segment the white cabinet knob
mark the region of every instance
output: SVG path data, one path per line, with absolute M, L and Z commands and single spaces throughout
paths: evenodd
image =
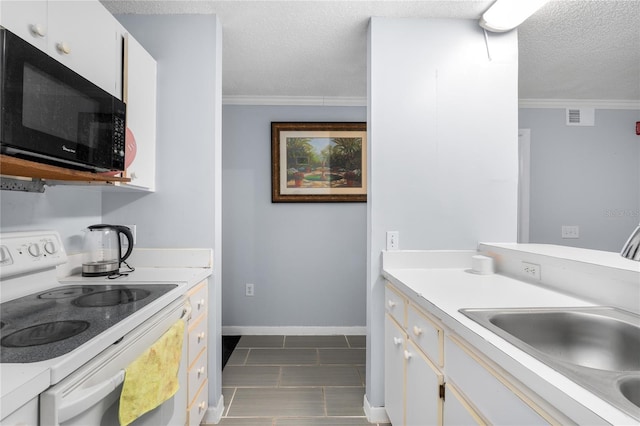
M 201 412 L 205 410 L 206 408 L 206 401 L 203 401 L 198 404 L 198 408 L 199 412 Z
M 404 356 L 405 360 L 409 360 L 412 356 L 412 354 L 407 350 L 404 351 Z
M 197 337 L 198 342 L 202 342 L 200 341 L 204 340 L 205 336 L 205 332 L 204 331 L 200 333 L 199 333 Z
M 34 36 L 43 37 L 46 35 L 46 28 L 41 24 L 33 24 L 29 27 L 31 32 Z
M 205 306 L 205 299 L 204 298 L 200 299 L 197 303 L 197 308 L 198 310 Z
M 56 47 L 59 52 L 63 54 L 69 54 L 71 53 L 71 49 L 68 43 L 64 42 L 61 42 L 57 44 Z
M 414 326 L 413 328 L 413 332 L 415 336 L 420 336 L 423 332 L 421 328 L 417 326 Z
M 403 339 L 402 338 L 394 337 L 393 339 L 394 345 L 398 346 L 402 344 L 403 343 Z
M 389 300 L 388 303 L 389 308 L 392 308 L 396 306 L 396 304 L 393 300 Z
M 199 368 L 198 368 L 197 372 L 197 376 L 198 378 L 202 376 L 203 374 L 204 376 L 205 371 L 205 367 L 203 366 Z

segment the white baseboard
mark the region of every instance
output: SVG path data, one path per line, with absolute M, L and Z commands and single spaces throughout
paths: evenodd
M 216 406 L 214 407 L 209 406 L 204 416 L 201 424 L 203 425 L 214 424 L 218 424 L 222 417 L 224 410 L 224 397 L 221 395 Z
M 371 423 L 389 423 L 389 419 L 387 415 L 385 407 L 374 407 L 370 406 L 366 393 L 364 397 L 363 407 L 367 420 Z
M 366 335 L 366 326 L 330 327 L 301 326 L 221 326 L 222 335 L 232 336 L 243 335 L 287 335 L 291 336 L 296 335 Z

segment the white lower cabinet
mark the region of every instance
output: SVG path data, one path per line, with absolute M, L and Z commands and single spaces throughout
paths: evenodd
M 388 417 L 393 425 L 399 425 L 404 424 L 404 400 L 405 396 L 404 381 L 405 374 L 404 357 L 406 335 L 401 328 L 388 313 L 385 320 L 385 405 Z
M 563 424 L 538 403 L 541 399 L 528 390 L 520 383 L 504 374 L 478 351 L 444 326 L 441 321 L 420 307 L 407 295 L 388 283 L 385 298 L 387 309 L 385 324 L 385 405 L 389 419 L 394 426 L 459 425 L 536 425 Z M 393 306 L 396 312 L 390 313 L 389 306 Z
M 477 408 L 470 413 L 485 419 L 492 425 L 546 425 L 559 423 L 527 397 L 515 384 L 501 374 L 478 354 L 475 350 L 466 344 L 458 337 L 454 335 L 449 335 L 445 343 L 445 361 L 447 368 L 447 380 L 453 383 L 459 391 L 458 396 L 464 395 L 465 400 L 471 402 L 466 405 L 468 411 L 471 403 Z
M 385 322 L 385 406 L 389 419 L 394 426 L 406 425 L 411 426 L 441 425 L 443 416 L 443 400 L 441 396 L 444 383 L 444 376 L 432 359 L 426 354 L 425 347 L 434 352 L 430 355 L 437 360 L 441 359 L 440 333 L 430 324 L 426 326 L 421 321 L 418 330 L 410 312 L 417 313 L 414 307 L 407 305 L 406 299 L 389 286 L 386 294 L 387 312 Z M 420 330 L 435 330 L 426 333 Z M 407 323 L 411 331 L 407 332 Z
M 194 287 L 187 293 L 192 309 L 191 317 L 188 322 L 188 378 L 187 382 L 188 390 L 188 402 L 187 410 L 188 414 L 187 425 L 192 426 L 199 425 L 208 407 L 208 394 L 207 339 L 207 322 L 208 312 L 207 308 L 208 292 L 207 281 L 205 280 Z
M 406 401 L 405 424 L 409 426 L 442 425 L 443 415 L 443 400 L 441 396 L 444 382 L 444 376 L 433 364 L 420 349 L 418 349 L 410 340 L 404 355 L 406 367 Z
M 488 422 L 481 417 L 478 413 L 462 395 L 460 391 L 451 383 L 446 383 L 446 411 L 444 420 L 444 424 L 455 426 L 488 425 Z

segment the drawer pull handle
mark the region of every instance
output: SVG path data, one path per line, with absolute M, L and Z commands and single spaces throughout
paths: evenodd
M 420 327 L 416 326 L 413 327 L 413 332 L 415 336 L 419 336 L 422 335 L 423 331 Z
M 203 298 L 201 299 L 197 302 L 197 309 L 199 310 L 203 307 L 205 306 L 205 299 Z
M 393 300 L 389 300 L 388 303 L 389 308 L 393 308 L 397 305 L 396 304 Z
M 407 350 L 404 351 L 404 356 L 405 360 L 409 360 L 412 356 L 412 354 Z
M 203 341 L 205 337 L 205 333 L 204 331 L 202 332 L 197 335 L 197 339 L 198 343 L 202 341 L 202 339 Z
M 199 405 L 198 403 L 198 410 L 200 413 L 206 409 L 206 401 L 202 401 Z
M 205 367 L 203 366 L 199 368 L 198 367 L 197 373 L 197 377 L 199 378 L 204 375 L 205 371 Z
M 393 339 L 394 345 L 398 346 L 402 344 L 403 343 L 403 339 L 402 338 L 394 337 Z

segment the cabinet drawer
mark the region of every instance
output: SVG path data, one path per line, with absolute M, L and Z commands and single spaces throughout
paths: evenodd
M 188 366 L 190 367 L 193 363 L 197 357 L 200 352 L 206 347 L 207 339 L 207 324 L 206 317 L 201 316 L 199 320 L 189 328 L 188 359 Z
M 444 339 L 444 334 L 442 328 L 438 327 L 434 321 L 430 319 L 427 315 L 414 305 L 410 304 L 408 308 L 407 321 L 407 330 L 411 340 L 439 367 L 443 367 L 444 363 L 443 351 Z
M 208 405 L 208 382 L 205 380 L 195 399 L 192 403 L 188 408 L 187 423 L 190 426 L 196 426 L 200 425 L 200 423 L 207 409 Z
M 207 378 L 207 352 L 206 348 L 197 358 L 194 363 L 190 368 L 188 374 L 188 399 L 189 405 L 193 402 L 200 388 Z
M 446 367 L 449 378 L 466 398 L 473 403 L 480 413 L 489 423 L 509 425 L 518 424 L 537 425 L 560 424 L 538 407 L 518 389 L 504 378 L 485 361 L 475 354 L 473 350 L 454 337 L 450 336 L 446 339 Z
M 407 302 L 405 298 L 394 288 L 390 285 L 387 285 L 385 289 L 385 308 L 386 312 L 394 318 L 402 327 L 406 327 L 406 306 Z
M 188 294 L 189 299 L 192 309 L 192 313 L 191 317 L 193 322 L 197 321 L 199 316 L 206 312 L 207 304 L 207 288 L 206 281 L 203 282 L 194 287 Z

